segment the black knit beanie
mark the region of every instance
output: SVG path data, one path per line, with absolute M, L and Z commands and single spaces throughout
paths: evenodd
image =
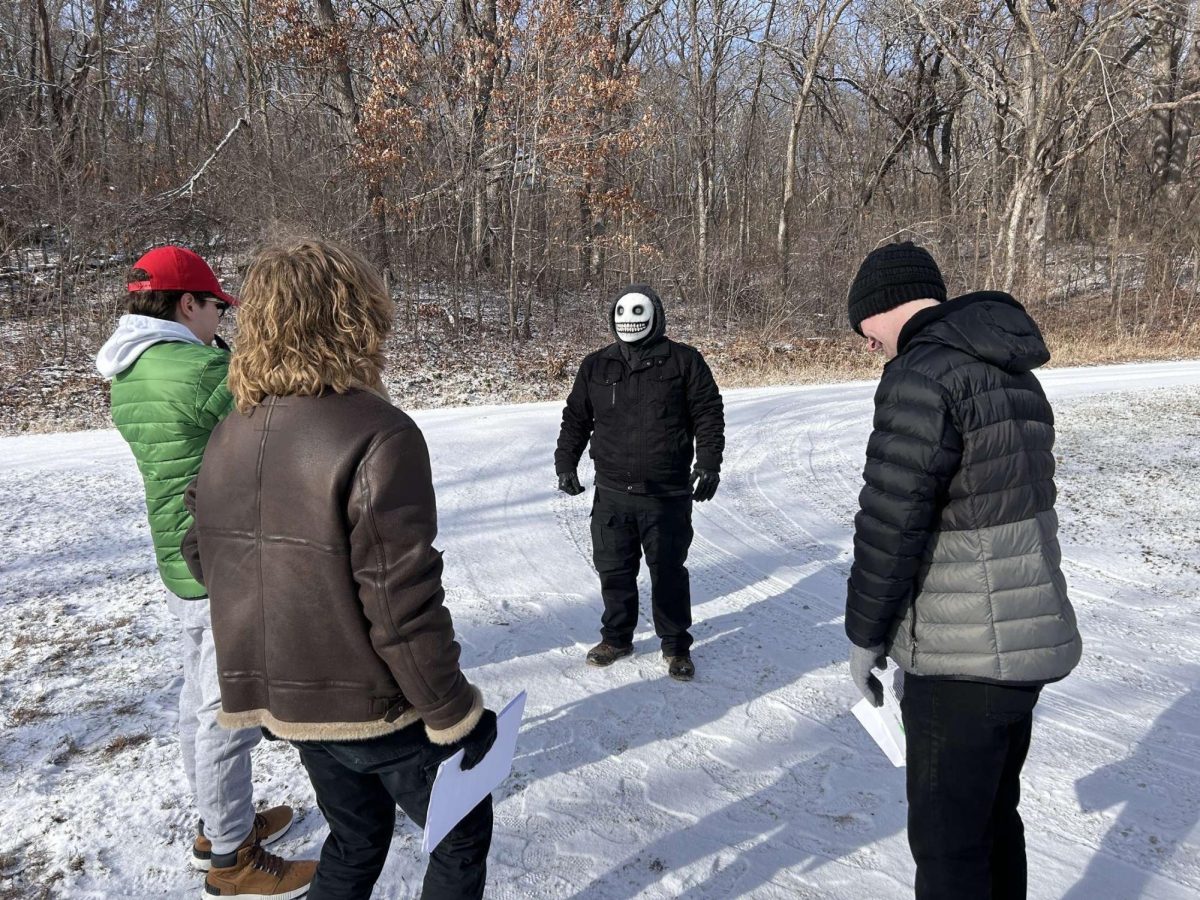
M 849 291 L 849 319 L 853 329 L 861 335 L 861 323 L 867 318 L 887 311 L 907 302 L 920 299 L 933 299 L 943 303 L 947 297 L 945 285 L 939 269 L 932 256 L 924 249 L 910 242 L 885 245 L 873 251 L 862 262 Z

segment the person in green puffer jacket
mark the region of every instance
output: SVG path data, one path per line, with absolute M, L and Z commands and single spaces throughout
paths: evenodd
M 130 446 L 144 480 L 149 521 L 159 573 L 165 586 L 180 599 L 205 598 L 207 590 L 191 577 L 181 555 L 179 546 L 192 518 L 182 503 L 184 489 L 198 471 L 211 430 L 230 410 L 233 402 L 226 385 L 229 354 L 224 350 L 201 343 L 185 325 L 150 316 L 126 315 L 107 346 L 112 355 L 100 361 L 102 373 L 112 378 L 111 411 L 114 424 Z
M 165 586 L 168 607 L 181 623 L 184 682 L 180 692 L 179 727 L 184 769 L 201 817 L 190 860 L 196 869 L 242 864 L 255 896 L 300 897 L 311 879 L 313 864 L 302 862 L 269 866 L 271 885 L 253 862 L 264 854 L 257 846 L 282 837 L 291 825 L 294 811 L 283 805 L 255 813 L 251 780 L 250 751 L 262 737 L 259 729 L 223 730 L 216 721 L 220 699 L 207 591 L 189 573 L 179 547 L 193 520 L 184 503 L 185 489 L 198 472 L 212 429 L 232 410 L 233 401 L 226 384 L 229 354 L 216 335 L 220 318 L 237 300 L 224 292 L 211 268 L 200 256 L 182 247 L 164 246 L 150 251 L 137 261 L 129 279 L 128 311 L 97 356 L 97 369 L 111 382 L 112 420 L 130 447 L 144 481 L 148 516 L 159 574 Z

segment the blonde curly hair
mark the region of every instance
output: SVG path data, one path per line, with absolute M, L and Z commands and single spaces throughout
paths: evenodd
M 237 345 L 230 362 L 228 385 L 239 410 L 246 413 L 269 395 L 315 395 L 329 389 L 342 394 L 353 387 L 378 386 L 383 368 L 383 344 L 392 327 L 394 308 L 379 272 L 359 253 L 320 238 L 305 238 L 263 246 L 255 255 L 247 271 L 240 296 Z

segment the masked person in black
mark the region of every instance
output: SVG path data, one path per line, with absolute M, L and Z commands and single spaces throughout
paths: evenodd
M 690 591 L 686 560 L 692 537 L 691 500 L 709 501 L 717 490 L 724 443 L 723 401 L 711 372 L 699 350 L 668 339 L 662 301 L 648 284 L 632 284 L 623 290 L 611 306 L 610 324 L 617 341 L 583 359 L 565 407 L 555 458 L 559 489 L 572 496 L 584 492 L 575 470 L 589 439 L 596 472 L 596 489 L 591 519 L 594 562 L 599 575 L 604 606 L 600 642 L 587 653 L 588 664 L 606 666 L 632 653 L 632 640 L 638 617 L 637 575 L 643 550 L 651 577 L 653 620 L 670 676 L 683 682 L 693 678 Z

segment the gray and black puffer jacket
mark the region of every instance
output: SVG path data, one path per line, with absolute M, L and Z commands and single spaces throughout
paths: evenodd
M 846 632 L 862 648 L 885 644 L 890 655 L 908 674 L 1007 684 L 1045 684 L 1065 677 L 1080 660 L 1082 645 L 1061 568 L 1057 534 L 1053 412 L 1033 371 L 1050 357 L 1037 326 L 1016 300 L 1004 293 L 979 291 L 921 311 L 906 324 L 899 337 L 897 356 L 886 365 L 875 399 L 874 430 L 868 443 L 860 510 L 855 519 L 854 560 L 848 586 Z

